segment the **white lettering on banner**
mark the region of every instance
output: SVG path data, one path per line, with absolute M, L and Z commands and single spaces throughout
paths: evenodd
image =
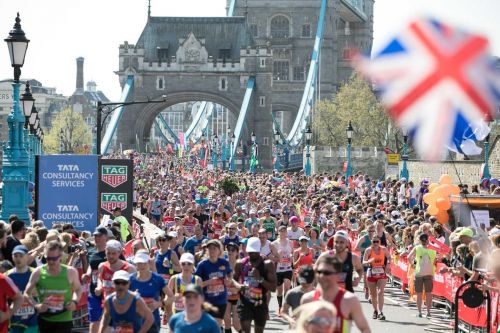
M 95 214 L 91 213 L 73 213 L 69 212 L 53 213 L 48 213 L 48 212 L 42 214 L 42 220 L 46 220 L 44 219 L 50 220 L 54 219 L 65 220 L 72 220 L 76 219 L 81 220 L 89 220 L 93 218 Z
M 79 171 L 79 166 L 77 165 L 57 165 L 59 171 Z
M 85 185 L 84 181 L 52 181 L 52 187 L 85 187 Z
M 444 276 L 440 275 L 441 274 L 438 274 L 434 275 L 434 281 L 441 283 L 444 283 Z
M 78 212 L 79 210 L 78 206 L 76 205 L 57 205 L 59 211 L 68 212 Z
M 406 271 L 408 269 L 408 265 L 407 264 L 402 262 L 403 261 L 398 261 L 398 268 L 399 266 L 402 270 Z
M 45 179 L 71 179 L 88 180 L 92 180 L 94 177 L 94 173 L 89 172 L 85 173 L 58 173 L 44 172 L 46 173 L 42 173 L 42 178 Z

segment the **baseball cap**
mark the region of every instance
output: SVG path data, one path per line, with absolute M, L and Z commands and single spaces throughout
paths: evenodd
M 394 210 L 391 212 L 391 216 L 394 217 L 398 217 L 400 216 L 400 212 L 396 210 Z
M 106 249 L 117 250 L 115 251 L 120 251 L 122 250 L 122 246 L 120 242 L 116 240 L 110 240 L 106 242 Z
M 473 237 L 473 233 L 472 229 L 468 228 L 463 228 L 458 234 L 459 238 L 460 236 L 464 236 Z
M 181 263 L 186 262 L 188 262 L 194 265 L 195 261 L 193 254 L 189 253 L 183 253 L 179 261 Z
M 183 293 L 183 295 L 185 295 L 189 293 L 193 293 L 202 296 L 204 295 L 203 292 L 202 288 L 198 285 L 194 284 L 189 284 L 186 288 Z
M 227 249 L 229 249 L 229 247 L 232 247 L 238 250 L 239 248 L 239 246 L 234 242 L 229 242 L 226 246 Z
M 176 238 L 177 238 L 178 234 L 176 231 L 171 231 L 167 234 L 169 237 Z
M 24 255 L 26 255 L 28 252 L 28 250 L 26 246 L 22 245 L 18 245 L 16 246 L 15 246 L 12 252 L 12 256 L 13 255 L 17 253 L 20 253 Z
M 305 236 L 301 236 L 300 238 L 299 236 L 299 242 L 305 240 L 309 241 L 309 238 Z
M 301 267 L 298 274 L 298 282 L 302 284 L 306 283 L 309 284 L 313 282 L 314 280 L 314 271 L 312 266 L 307 265 Z
M 289 219 L 290 223 L 298 223 L 299 219 L 295 216 L 293 216 Z
M 149 257 L 147 253 L 142 251 L 139 251 L 135 254 L 133 262 L 136 264 L 139 263 L 149 263 Z
M 254 252 L 260 253 L 261 247 L 260 239 L 256 237 L 252 237 L 248 239 L 246 247 L 246 251 L 247 253 Z
M 220 242 L 219 240 L 215 239 L 211 239 L 206 243 L 207 247 L 210 245 L 215 245 L 220 248 L 221 243 Z
M 113 274 L 112 281 L 122 280 L 125 281 L 129 281 L 130 279 L 130 274 L 126 271 L 122 270 L 118 270 L 120 271 L 117 271 Z
M 346 231 L 342 230 L 338 230 L 335 234 L 334 237 L 339 237 L 343 238 L 347 240 L 349 240 L 349 237 Z
M 104 227 L 100 227 L 96 229 L 96 231 L 92 234 L 95 236 L 103 235 L 104 236 L 108 236 L 108 237 L 112 236 L 111 230 L 108 229 Z M 110 234 L 111 232 L 111 236 Z

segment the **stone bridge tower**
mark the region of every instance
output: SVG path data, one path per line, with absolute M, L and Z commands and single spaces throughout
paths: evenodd
M 158 99 L 165 95 L 165 104 L 138 105 L 126 107 L 117 132 L 117 142 L 122 143 L 123 149 L 136 147 L 137 142 L 142 148 L 149 139 L 154 119 L 164 109 L 177 103 L 195 101 L 209 101 L 227 107 L 237 120 L 249 76 L 255 76 L 256 82 L 252 101 L 242 134 L 242 140 L 247 143 L 253 130 L 257 135 L 259 146 L 259 161 L 264 168 L 271 168 L 271 147 L 273 139 L 271 112 L 276 112 L 284 132 L 289 130 L 297 113 L 305 83 L 309 61 L 314 43 L 321 0 L 236 0 L 235 16 L 211 18 L 201 17 L 149 17 L 142 33 L 135 45 L 126 42 L 120 46 L 118 76 L 123 87 L 128 75 L 134 75 L 134 86 L 128 100 Z M 328 0 L 328 8 L 321 59 L 320 98 L 329 98 L 342 81 L 349 77 L 351 70 L 346 60 L 350 48 L 355 47 L 362 50 L 370 50 L 372 41 L 373 0 Z

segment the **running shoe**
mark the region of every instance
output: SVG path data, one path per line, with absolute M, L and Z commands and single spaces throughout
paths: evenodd
M 380 320 L 384 320 L 387 318 L 385 316 L 381 311 L 378 316 L 378 319 Z
M 427 312 L 426 317 L 426 319 L 430 319 L 431 317 L 431 316 L 430 312 Z
M 378 312 L 376 311 L 374 311 L 372 318 L 375 319 L 379 318 L 378 317 Z
M 414 316 L 417 316 L 415 317 L 422 318 L 422 313 L 420 312 Z

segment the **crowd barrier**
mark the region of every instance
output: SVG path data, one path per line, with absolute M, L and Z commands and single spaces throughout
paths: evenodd
M 434 277 L 433 296 L 438 303 L 446 305 L 452 313 L 457 310 L 454 307 L 455 297 L 457 289 L 465 282 L 461 277 L 454 276 L 450 273 L 440 273 L 440 269 L 447 266 L 441 263 L 437 263 L 436 272 Z M 486 300 L 479 308 L 469 308 L 459 299 L 458 314 L 459 321 L 463 324 L 468 325 L 469 331 L 481 331 L 485 332 L 487 325 L 487 307 Z M 412 278 L 410 264 L 405 256 L 393 256 L 391 267 L 390 279 L 397 284 L 401 285 L 402 291 L 408 291 L 409 283 Z M 492 314 L 490 320 L 491 326 L 491 333 L 496 333 L 498 328 L 498 318 L 500 318 L 500 309 L 499 305 L 500 297 L 498 292 L 490 292 L 491 298 L 491 304 Z

